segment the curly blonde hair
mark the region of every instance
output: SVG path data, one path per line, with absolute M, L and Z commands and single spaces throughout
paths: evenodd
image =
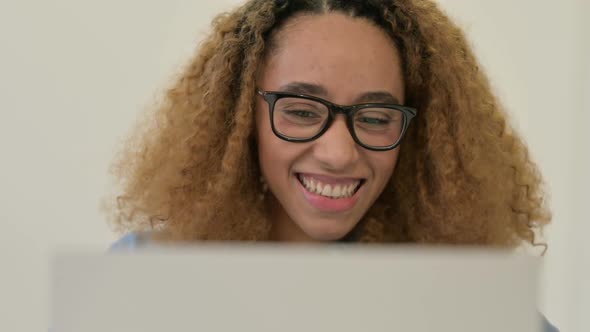
M 529 157 L 523 140 L 511 129 L 504 112 L 471 50 L 462 31 L 430 0 L 355 1 L 323 0 L 252 0 L 233 11 L 220 15 L 214 21 L 212 34 L 204 41 L 196 55 L 166 95 L 164 102 L 139 125 L 113 167 L 114 174 L 121 182 L 123 193 L 111 211 L 112 223 L 125 230 L 158 229 L 163 238 L 174 240 L 237 240 L 260 241 L 269 239 L 270 224 L 264 201 L 260 199 L 262 188 L 256 148 L 254 123 L 256 74 L 266 58 L 276 47 L 273 37 L 286 21 L 297 15 L 316 15 L 328 12 L 336 12 L 369 20 L 387 32 L 400 51 L 406 87 L 406 103 L 419 111 L 404 140 L 395 172 L 385 190 L 348 237 L 359 242 L 397 242 L 488 245 L 512 247 L 528 242 L 535 245 L 535 231 L 550 221 L 538 170 Z

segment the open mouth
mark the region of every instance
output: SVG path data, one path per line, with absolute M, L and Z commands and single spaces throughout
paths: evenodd
M 342 183 L 338 183 L 332 184 L 324 183 L 316 178 L 306 176 L 300 173 L 299 172 L 296 176 L 298 180 L 307 191 L 314 194 L 333 199 L 343 199 L 353 197 L 365 182 L 367 180 L 363 179 L 353 180 Z

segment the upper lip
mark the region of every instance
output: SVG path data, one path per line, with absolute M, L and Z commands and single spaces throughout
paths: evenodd
M 296 174 L 304 176 L 307 178 L 310 178 L 315 179 L 325 184 L 349 184 L 355 182 L 364 180 L 364 178 L 358 177 L 336 177 L 328 175 L 308 173 L 306 173 L 300 172 Z

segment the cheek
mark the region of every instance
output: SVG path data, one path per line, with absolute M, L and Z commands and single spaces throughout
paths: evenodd
M 392 151 L 382 152 L 373 152 L 370 157 L 370 162 L 375 173 L 375 177 L 380 179 L 389 180 L 395 168 L 397 161 L 399 153 L 399 149 L 396 149 Z

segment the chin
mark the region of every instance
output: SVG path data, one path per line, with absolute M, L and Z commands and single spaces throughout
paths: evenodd
M 308 227 L 301 227 L 304 231 L 309 237 L 315 241 L 329 242 L 330 241 L 337 241 L 343 238 L 351 232 L 353 227 L 342 227 L 342 225 L 336 225 L 338 226 L 330 225 L 323 225 L 329 227 L 318 227 L 318 225 L 311 225 Z

